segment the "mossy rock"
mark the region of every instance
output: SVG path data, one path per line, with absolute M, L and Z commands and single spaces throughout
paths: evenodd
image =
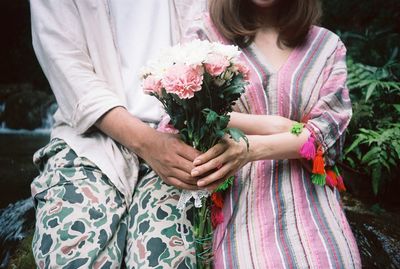
M 31 231 L 29 235 L 23 240 L 20 243 L 17 249 L 14 253 L 11 259 L 7 268 L 10 269 L 35 269 L 36 267 L 34 259 L 32 252 L 32 248 L 31 248 L 33 236 L 33 231 Z

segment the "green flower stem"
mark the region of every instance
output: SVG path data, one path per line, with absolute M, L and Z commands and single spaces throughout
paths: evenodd
M 210 213 L 210 198 L 203 198 L 202 202 L 203 206 L 200 208 L 195 208 L 194 215 L 194 234 L 195 238 L 196 260 L 196 269 L 212 269 L 212 231 Z

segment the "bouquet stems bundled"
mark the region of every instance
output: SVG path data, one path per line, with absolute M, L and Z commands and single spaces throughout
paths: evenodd
M 161 129 L 177 130 L 182 140 L 200 151 L 205 152 L 227 135 L 236 141 L 243 139 L 248 143 L 246 136 L 240 130 L 228 127 L 232 107 L 244 91 L 247 84 L 248 69 L 239 59 L 240 52 L 237 47 L 202 41 L 195 41 L 182 45 L 172 47 L 166 51 L 157 59 L 146 67 L 143 73 L 143 88 L 145 92 L 155 97 L 160 101 L 169 117 L 168 128 L 161 125 Z M 228 178 L 216 191 L 219 197 L 211 199 L 211 193 L 206 190 L 194 191 L 183 191 L 177 208 L 184 209 L 187 201 L 194 200 L 194 228 L 197 268 L 212 268 L 212 239 L 213 229 L 223 221 L 222 207 L 223 203 L 221 192 L 225 191 L 233 183 L 233 178 Z

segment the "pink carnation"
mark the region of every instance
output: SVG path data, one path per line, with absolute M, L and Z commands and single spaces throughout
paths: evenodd
M 227 58 L 222 55 L 218 54 L 211 54 L 204 63 L 205 68 L 208 73 L 213 76 L 218 76 L 224 72 L 230 64 L 230 63 L 227 59 Z
M 242 74 L 244 79 L 247 80 L 248 78 L 249 73 L 249 69 L 245 63 L 241 61 L 236 61 L 238 62 L 234 63 L 234 70 L 238 70 L 236 71 Z
M 169 124 L 170 120 L 170 117 L 167 115 L 163 117 L 159 124 L 157 128 L 157 130 L 164 133 L 167 133 L 176 134 L 180 132 L 176 129 L 174 127 L 172 124 Z
M 171 93 L 177 94 L 181 99 L 189 99 L 193 97 L 195 92 L 200 91 L 202 86 L 203 78 L 203 74 L 201 69 L 185 65 L 180 64 L 176 64 L 167 70 L 165 77 L 161 80 L 166 92 Z
M 161 91 L 162 87 L 161 80 L 152 75 L 150 75 L 146 77 L 143 82 L 143 90 L 146 94 L 150 94 L 153 93 L 159 95 L 161 95 Z

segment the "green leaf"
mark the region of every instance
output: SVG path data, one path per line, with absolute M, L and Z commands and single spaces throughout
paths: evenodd
M 230 176 L 230 177 L 226 179 L 223 183 L 218 186 L 214 192 L 219 192 L 227 190 L 233 183 L 234 177 L 234 176 Z
M 247 148 L 248 151 L 249 149 L 249 143 L 248 139 L 244 133 L 239 129 L 235 128 L 227 128 L 226 131 L 234 141 L 239 142 L 241 138 L 242 139 L 246 142 Z
M 218 118 L 218 114 L 214 111 L 210 109 L 203 109 L 203 111 L 202 111 L 206 116 L 206 124 L 213 124 L 217 119 Z
M 393 105 L 398 112 L 400 112 L 400 104 L 395 104 Z
M 225 133 L 225 132 L 221 130 L 217 130 L 215 133 L 216 137 L 220 138 L 224 137 Z
M 346 157 L 345 160 L 350 166 L 350 167 L 355 168 L 356 166 L 355 162 L 352 158 L 348 157 Z
M 382 176 L 381 178 L 382 173 L 381 170 L 381 166 L 379 165 L 377 165 L 372 168 L 372 188 L 374 195 L 377 195 L 379 190 L 379 188 L 381 184 Z
M 387 170 L 390 174 L 390 169 L 391 171 L 389 163 L 384 159 L 381 158 L 380 160 L 381 160 L 380 164 L 384 166 Z
M 378 147 L 375 147 L 373 148 L 367 152 L 361 160 L 362 163 L 367 163 L 372 160 L 372 159 L 377 157 L 377 154 L 382 150 Z
M 364 140 L 364 138 L 360 136 L 358 136 L 356 140 L 346 149 L 345 150 L 344 154 L 346 155 L 352 151 Z

